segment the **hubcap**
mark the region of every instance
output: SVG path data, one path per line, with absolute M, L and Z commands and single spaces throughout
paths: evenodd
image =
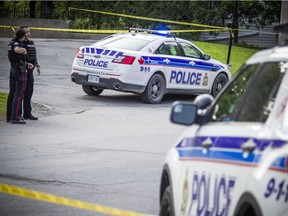
M 151 91 L 152 90 L 151 94 L 152 92 L 152 96 L 155 100 L 155 98 L 159 97 L 160 92 L 161 88 L 160 83 L 156 80 L 157 81 L 153 82 L 152 87 Z
M 152 88 L 152 92 L 155 93 L 158 91 L 158 86 L 156 85 L 155 84 Z
M 222 88 L 222 83 L 218 83 L 217 88 L 218 92 L 220 92 Z

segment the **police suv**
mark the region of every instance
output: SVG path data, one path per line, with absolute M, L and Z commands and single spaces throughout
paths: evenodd
M 147 103 L 160 103 L 165 93 L 184 93 L 193 94 L 210 93 L 215 97 L 229 80 L 231 76 L 228 66 L 210 58 L 210 56 L 204 53 L 196 46 L 190 42 L 158 31 L 152 30 L 130 28 L 130 32 L 111 35 L 89 46 L 83 46 L 78 50 L 73 63 L 71 75 L 71 80 L 77 84 L 82 85 L 83 91 L 89 95 L 100 95 L 104 89 L 111 89 L 124 92 L 130 92 L 140 94 L 143 101 Z
M 216 216 L 220 215 L 235 216 L 288 216 L 288 45 L 258 52 L 251 57 L 232 80 L 215 99 L 211 95 L 205 94 L 197 96 L 193 103 L 174 102 L 170 118 L 172 122 L 184 125 L 191 125 L 183 134 L 166 156 L 162 174 L 160 192 L 160 202 L 161 208 L 160 215 L 179 216 L 189 215 L 194 216 Z

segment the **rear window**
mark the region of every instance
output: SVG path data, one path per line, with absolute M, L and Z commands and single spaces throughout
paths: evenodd
M 101 41 L 101 46 L 113 47 L 114 48 L 124 49 L 128 50 L 139 51 L 147 45 L 151 41 L 137 38 L 133 38 L 129 37 L 130 38 L 125 38 L 121 37 L 123 38 L 117 38 L 110 40 L 106 42 L 105 41 Z M 98 45 L 97 43 L 94 45 Z

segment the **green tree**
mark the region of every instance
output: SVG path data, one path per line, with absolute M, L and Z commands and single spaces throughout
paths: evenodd
M 222 21 L 222 25 L 227 25 L 227 21 L 231 23 L 235 29 L 239 29 L 239 25 L 245 25 L 248 30 L 251 26 L 255 26 L 258 28 L 262 28 L 266 25 L 270 25 L 274 22 L 279 22 L 280 18 L 281 5 L 281 1 L 257 1 L 249 0 L 247 1 L 226 1 L 214 2 L 214 7 L 218 13 L 215 13 L 215 20 Z M 235 35 L 234 42 L 236 45 L 238 42 L 238 31 L 235 31 Z M 237 19 L 233 22 L 233 17 Z M 211 14 L 211 10 L 207 12 Z
M 131 26 L 146 28 L 154 28 L 165 25 L 172 29 L 194 29 L 197 27 L 189 26 L 183 26 L 142 20 L 80 11 L 68 10 L 69 7 L 79 8 L 127 14 L 132 15 L 155 18 L 209 25 L 227 26 L 227 22 L 232 22 L 234 17 L 233 28 L 238 29 L 240 24 L 245 25 L 248 29 L 252 24 L 259 28 L 274 22 L 279 22 L 281 6 L 281 1 L 254 1 L 252 0 L 244 1 L 155 1 L 95 1 L 6 1 L 1 4 L 1 16 L 6 17 L 12 17 L 19 18 L 23 17 L 38 18 L 48 18 L 70 20 L 75 22 L 74 28 L 109 29 L 120 29 L 127 28 Z M 197 38 L 197 33 L 184 36 L 187 37 L 191 36 Z M 237 30 L 236 35 L 234 42 L 237 43 Z

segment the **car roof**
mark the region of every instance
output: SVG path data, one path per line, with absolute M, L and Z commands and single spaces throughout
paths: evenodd
M 133 38 L 134 37 L 147 40 L 149 41 L 160 40 L 167 40 L 167 38 L 171 38 L 173 41 L 175 37 L 176 40 L 182 40 L 187 41 L 184 39 L 178 38 L 168 34 L 168 35 L 155 34 L 140 32 L 126 32 L 128 33 L 123 33 L 115 34 L 112 36 L 119 37 L 129 37 Z
M 269 62 L 275 62 L 284 61 L 288 61 L 288 46 L 280 47 L 279 48 L 278 46 L 271 49 L 267 49 L 256 53 L 252 56 L 246 61 L 246 64 L 251 64 Z
M 145 40 L 150 42 L 149 43 L 155 42 L 159 42 L 162 43 L 166 41 L 170 41 L 170 42 L 174 41 L 187 43 L 192 45 L 198 49 L 201 53 L 204 53 L 201 49 L 192 42 L 188 40 L 181 38 L 174 36 L 176 35 L 166 34 L 161 34 L 161 32 L 158 34 L 153 31 L 154 33 L 144 32 L 140 31 L 142 32 L 128 32 L 113 34 L 102 39 L 93 44 L 96 45 L 96 44 L 101 46 L 103 42 L 105 44 L 107 40 L 109 40 L 113 41 L 113 38 L 131 38 L 133 41 L 133 37 L 134 38 Z M 143 48 L 144 48 L 147 46 L 145 45 Z

